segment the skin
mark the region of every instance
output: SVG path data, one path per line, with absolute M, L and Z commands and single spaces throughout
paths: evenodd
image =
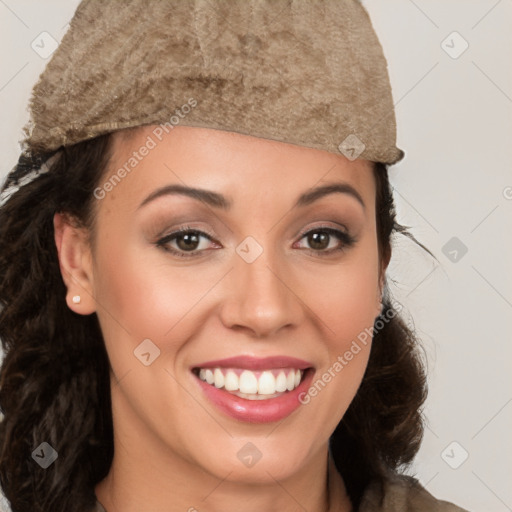
M 97 313 L 110 360 L 115 454 L 109 475 L 95 487 L 96 496 L 109 512 L 201 510 L 229 512 L 242 509 L 247 512 L 304 510 L 322 512 L 328 510 L 327 473 L 328 439 L 356 394 L 369 358 L 369 343 L 311 400 L 282 421 L 264 424 L 242 423 L 222 413 L 206 399 L 189 368 L 192 364 L 239 355 L 257 356 L 286 355 L 309 360 L 316 369 L 315 381 L 346 352 L 359 333 L 372 326 L 380 310 L 382 282 L 387 263 L 379 259 L 375 215 L 375 186 L 371 163 L 321 151 L 223 131 L 178 126 L 157 141 L 150 126 L 115 134 L 113 155 L 104 182 L 151 136 L 158 144 L 104 198 L 96 202 L 97 215 L 93 234 L 75 226 L 64 214 L 54 216 L 55 236 L 69 307 L 78 314 Z M 221 192 L 234 203 L 226 211 L 182 195 L 165 195 L 139 208 L 140 203 L 157 188 L 174 183 Z M 155 245 L 157 240 L 184 225 L 213 234 L 213 242 L 201 237 L 193 258 L 180 258 Z M 340 230 L 346 229 L 357 239 L 353 245 L 325 256 L 302 234 L 324 225 Z M 328 194 L 307 206 L 292 208 L 298 196 L 312 188 L 334 182 L 348 183 L 360 194 L 365 206 L 347 193 Z M 249 264 L 234 250 L 249 235 L 263 248 L 263 254 Z M 133 353 L 143 339 L 151 339 L 161 354 L 147 367 Z M 249 441 L 263 454 L 258 463 L 248 469 L 236 454 Z M 341 490 L 331 510 L 348 511 L 352 508 L 341 483 Z M 344 245 L 333 235 L 324 245 L 329 249 Z M 176 239 L 167 245 L 188 255 Z M 80 305 L 72 302 L 74 295 L 81 295 Z

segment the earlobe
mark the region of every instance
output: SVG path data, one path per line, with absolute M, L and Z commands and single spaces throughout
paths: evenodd
M 54 237 L 57 250 L 61 274 L 67 289 L 66 302 L 69 308 L 78 314 L 87 315 L 96 311 L 96 304 L 94 298 L 94 288 L 91 252 L 86 229 L 77 225 L 70 216 L 64 213 L 56 213 L 53 220 L 54 226 Z

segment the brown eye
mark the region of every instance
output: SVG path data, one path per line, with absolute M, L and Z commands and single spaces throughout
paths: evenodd
M 176 244 L 180 250 L 188 251 L 196 249 L 199 243 L 200 236 L 195 233 L 189 233 L 181 234 L 175 237 Z
M 319 227 L 303 234 L 301 240 L 305 238 L 310 251 L 314 252 L 321 255 L 326 255 L 333 252 L 342 251 L 352 246 L 357 240 L 348 233 L 329 227 Z M 332 244 L 332 242 L 337 240 L 337 243 Z
M 162 238 L 156 242 L 157 246 L 179 257 L 192 257 L 199 256 L 213 242 L 213 238 L 209 235 L 201 231 L 188 228 L 183 228 Z M 207 240 L 202 243 L 202 239 Z
M 310 232 L 307 236 L 308 242 L 311 248 L 321 250 L 327 249 L 330 241 L 331 235 L 323 231 L 318 231 L 314 232 Z

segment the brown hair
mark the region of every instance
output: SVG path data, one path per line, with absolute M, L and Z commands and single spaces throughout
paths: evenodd
M 56 212 L 67 212 L 85 227 L 93 227 L 94 191 L 105 172 L 111 155 L 111 133 L 60 150 L 60 156 L 48 172 L 20 188 L 0 209 L 0 335 L 4 352 L 0 375 L 0 409 L 4 416 L 0 424 L 0 485 L 14 512 L 46 512 L 89 511 L 95 506 L 94 486 L 108 474 L 113 456 L 113 431 L 108 358 L 96 314 L 81 316 L 71 311 L 65 303 L 66 289 L 61 276 L 54 238 L 53 217 Z M 358 506 L 363 490 L 372 479 L 383 481 L 389 471 L 396 471 L 411 462 L 419 447 L 423 432 L 421 408 L 426 396 L 426 382 L 417 339 L 395 310 L 386 285 L 382 314 L 391 319 L 375 333 L 368 366 L 359 390 L 330 440 L 331 450 L 354 506 Z M 396 220 L 386 164 L 375 163 L 374 170 L 377 188 L 376 198 L 377 228 L 380 256 L 385 258 L 391 254 L 392 234 L 402 233 L 413 238 Z M 3 186 L 4 191 L 48 157 L 23 155 Z M 34 462 L 31 454 L 44 441 L 58 451 L 58 459 L 45 470 Z

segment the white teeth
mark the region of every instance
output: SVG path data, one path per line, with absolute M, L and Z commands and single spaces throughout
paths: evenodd
M 270 371 L 264 371 L 260 377 L 258 383 L 258 393 L 262 395 L 270 395 L 276 392 L 275 378 Z
M 254 373 L 245 369 L 240 376 L 239 381 L 239 388 L 240 392 L 249 394 L 250 393 L 258 393 L 258 381 Z
M 215 387 L 220 388 L 224 387 L 224 376 L 222 372 L 218 367 L 214 371 L 214 383 Z
M 285 374 L 282 370 L 278 375 L 276 380 L 276 384 L 275 388 L 277 392 L 283 392 L 287 390 L 287 379 Z
M 224 385 L 226 390 L 231 391 L 235 391 L 239 390 L 239 379 L 235 372 L 231 371 L 228 371 L 226 375 Z
M 291 391 L 298 387 L 302 379 L 303 371 L 298 369 L 287 369 L 267 370 L 255 372 L 249 370 L 217 368 L 200 368 L 198 374 L 200 379 L 217 388 L 222 388 L 238 396 L 252 400 L 273 398 L 287 391 Z
M 295 383 L 295 374 L 294 372 L 290 372 L 287 377 L 287 390 L 290 391 L 294 389 Z

